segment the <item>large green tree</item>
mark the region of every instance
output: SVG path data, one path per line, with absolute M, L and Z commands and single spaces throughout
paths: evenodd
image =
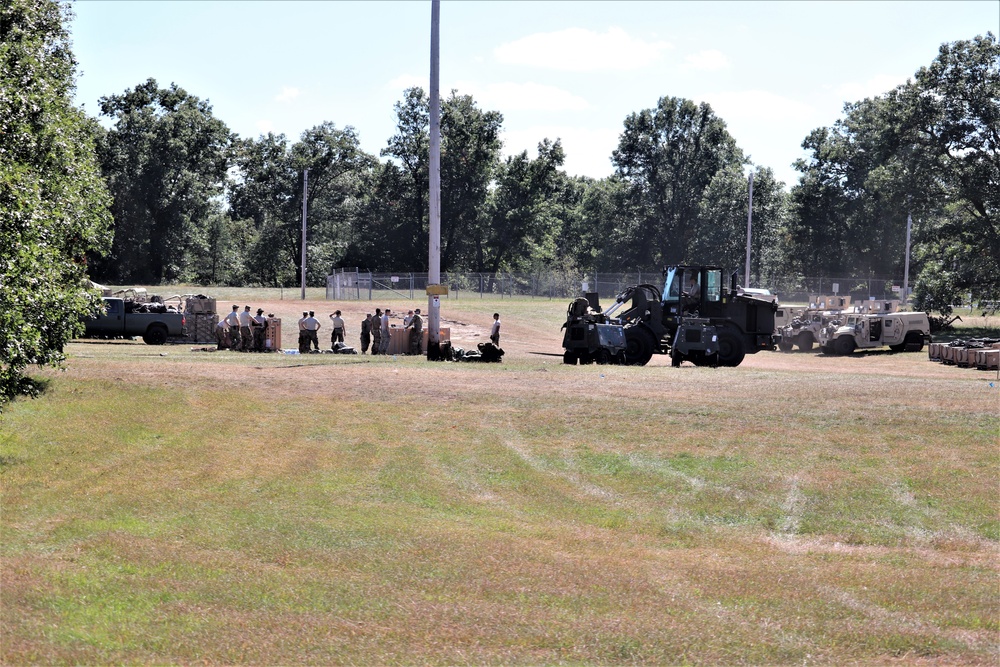
M 539 261 L 550 262 L 556 258 L 556 236 L 562 225 L 562 208 L 559 195 L 565 184 L 564 174 L 559 170 L 564 161 L 564 152 L 560 141 L 543 140 L 538 146 L 538 156 L 532 160 L 525 151 L 507 158 L 497 172 L 497 178 L 489 200 L 489 225 L 482 235 L 475 239 L 476 255 L 476 270 L 494 275 L 502 269 L 517 270 Z
M 732 166 L 718 172 L 707 187 L 700 203 L 698 216 L 699 224 L 693 236 L 689 251 L 691 261 L 703 264 L 717 264 L 735 270 L 742 269 L 746 262 L 746 236 L 749 192 L 748 179 L 742 169 Z M 787 221 L 787 196 L 780 181 L 776 181 L 772 169 L 760 167 L 754 169 L 751 250 L 751 280 L 753 286 L 771 284 L 771 280 L 782 266 L 779 245 L 782 231 Z
M 914 219 L 913 274 L 919 273 L 916 288 L 919 307 L 946 310 L 970 294 L 975 301 L 1000 299 L 1000 222 L 997 217 L 1000 194 L 1000 50 L 995 35 L 988 35 L 944 45 L 930 66 L 920 69 L 912 80 L 883 95 L 846 105 L 844 117 L 831 127 L 814 130 L 802 145 L 812 154 L 796 165 L 803 175 L 792 193 L 793 221 L 788 230 L 789 255 L 799 260 L 799 271 L 822 275 L 859 273 L 902 278 L 907 218 Z
M 497 112 L 479 109 L 472 97 L 453 92 L 441 102 L 441 271 L 476 268 L 479 246 L 488 222 L 486 206 L 490 188 L 500 164 L 502 115 Z M 422 88 L 407 89 L 402 101 L 396 104 L 397 132 L 382 152 L 383 156 L 393 158 L 398 177 L 382 183 L 397 188 L 393 194 L 403 198 L 404 204 L 396 211 L 403 217 L 395 221 L 384 221 L 383 226 L 398 231 L 393 243 L 398 250 L 392 265 L 407 270 L 426 270 L 428 234 L 429 99 Z
M 211 105 L 174 84 L 167 88 L 160 88 L 154 79 L 119 94 L 100 98 L 101 113 L 114 119 L 114 125 L 99 146 L 103 173 L 113 198 L 115 237 L 111 256 L 95 269 L 102 279 L 118 282 L 158 283 L 179 279 L 186 271 L 185 260 L 198 233 L 218 211 L 228 169 L 231 135 L 225 124 L 213 116 Z
M 618 147 L 611 156 L 618 175 L 627 185 L 628 202 L 624 202 L 626 214 L 617 220 L 627 225 L 625 229 L 607 230 L 606 237 L 625 237 L 629 243 L 617 244 L 622 256 L 614 258 L 622 267 L 650 267 L 689 260 L 693 241 L 698 233 L 698 215 L 702 197 L 718 172 L 742 166 L 746 160 L 724 123 L 706 102 L 698 105 L 688 99 L 665 97 L 660 99 L 656 107 L 631 114 L 625 120 Z
M 283 135 L 268 134 L 257 139 L 239 142 L 235 153 L 239 177 L 230 190 L 230 212 L 234 219 L 247 221 L 256 231 L 247 262 L 252 275 L 251 281 L 269 284 L 300 281 L 303 174 L 308 168 L 307 219 L 307 282 L 319 285 L 333 263 L 340 261 L 350 243 L 350 226 L 357 216 L 362 175 L 374 166 L 374 158 L 362 151 L 354 127 L 339 129 L 333 123 L 325 122 L 304 132 L 298 142 L 291 145 Z
M 18 394 L 34 392 L 35 385 L 23 375 L 29 365 L 57 364 L 63 360 L 62 345 L 81 330 L 81 317 L 97 312 L 100 298 L 86 285 L 87 252 L 100 253 L 107 247 L 109 223 L 108 199 L 95 159 L 93 138 L 97 130 L 81 111 L 71 104 L 76 63 L 71 51 L 68 31 L 69 9 L 51 0 L 6 0 L 0 6 L 0 404 Z

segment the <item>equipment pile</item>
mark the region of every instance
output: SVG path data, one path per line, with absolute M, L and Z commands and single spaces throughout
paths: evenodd
M 940 362 L 945 365 L 950 365 L 981 370 L 1000 370 L 1000 339 L 987 338 L 956 340 L 949 343 L 931 343 L 928 347 L 928 356 L 930 361 Z

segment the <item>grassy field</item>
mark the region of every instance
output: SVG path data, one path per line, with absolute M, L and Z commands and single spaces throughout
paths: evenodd
M 442 317 L 460 347 L 486 340 L 492 311 L 502 312 L 504 364 L 429 363 L 420 358 L 206 352 L 188 344 L 153 347 L 126 340 L 71 343 L 66 370 L 35 373 L 48 384 L 42 398 L 15 402 L 0 416 L 0 663 L 7 665 L 140 663 L 277 664 L 996 664 L 1000 658 L 1000 385 L 995 374 L 932 364 L 924 354 L 857 353 L 846 358 L 761 352 L 736 369 L 672 368 L 663 358 L 646 367 L 562 366 L 559 331 L 567 303 L 557 300 L 458 298 L 443 302 Z M 260 291 L 222 290 L 214 297 L 278 313 L 289 336 L 304 302 Z M 357 340 L 356 320 L 374 307 L 421 308 L 420 300 L 330 304 L 316 291 L 305 304 L 324 316 L 336 306 L 348 314 L 348 339 Z M 971 324 L 994 331 L 1000 320 Z

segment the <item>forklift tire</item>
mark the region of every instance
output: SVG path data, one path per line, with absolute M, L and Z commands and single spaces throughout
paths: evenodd
M 718 333 L 718 360 L 719 366 L 731 367 L 735 367 L 740 365 L 745 357 L 745 349 L 742 340 L 735 332 L 724 330 Z
M 577 356 L 575 352 L 569 350 L 565 350 L 563 357 L 563 363 L 569 365 L 576 365 L 577 361 Z
M 627 365 L 644 365 L 648 363 L 651 358 L 653 353 L 654 343 L 652 334 L 647 329 L 638 326 L 625 329 L 626 344 L 625 355 Z

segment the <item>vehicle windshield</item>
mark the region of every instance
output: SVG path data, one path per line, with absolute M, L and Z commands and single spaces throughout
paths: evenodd
M 676 267 L 669 267 L 662 292 L 664 302 L 669 301 L 677 301 L 680 297 L 681 275 L 682 272 Z

